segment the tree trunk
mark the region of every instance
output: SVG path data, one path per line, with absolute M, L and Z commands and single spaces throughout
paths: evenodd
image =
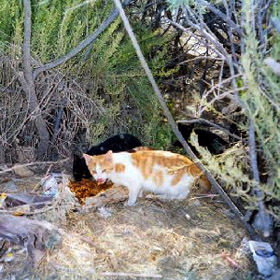
M 24 33 L 23 56 L 23 60 L 24 72 L 20 79 L 23 89 L 27 95 L 29 112 L 34 116 L 35 120 L 35 125 L 38 133 L 39 139 L 39 143 L 37 149 L 37 157 L 40 159 L 44 158 L 47 154 L 48 147 L 49 141 L 49 134 L 47 128 L 46 123 L 43 118 L 41 112 L 38 102 L 35 90 L 34 80 L 32 76 L 31 55 L 30 49 L 31 47 L 30 40 L 31 42 L 31 9 L 30 0 L 24 0 L 24 9 L 25 13 L 24 26 Z

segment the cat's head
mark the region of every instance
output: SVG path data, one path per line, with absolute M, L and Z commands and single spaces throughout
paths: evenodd
M 89 170 L 91 174 L 97 182 L 102 183 L 103 183 L 109 178 L 110 174 L 113 169 L 113 161 L 112 156 L 113 154 L 111 150 L 104 154 L 105 155 L 92 156 L 87 154 L 83 154 L 83 156 L 85 160 Z

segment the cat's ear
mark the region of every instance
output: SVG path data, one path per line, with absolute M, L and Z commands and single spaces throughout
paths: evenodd
M 111 161 L 112 160 L 112 156 L 113 154 L 112 150 L 109 150 L 105 155 L 105 160 L 107 161 Z
M 85 160 L 87 165 L 89 165 L 90 164 L 92 160 L 92 156 L 91 156 L 87 154 L 83 154 L 83 156 Z

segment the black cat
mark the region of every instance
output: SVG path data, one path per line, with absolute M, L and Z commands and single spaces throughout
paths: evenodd
M 186 124 L 178 123 L 178 128 L 181 133 L 186 141 L 187 141 L 190 147 L 195 154 L 198 155 L 198 153 L 194 146 L 191 145 L 188 141 L 193 130 L 196 133 L 198 137 L 198 141 L 199 145 L 203 147 L 208 149 L 211 154 L 216 155 L 221 153 L 225 150 L 229 143 L 222 138 L 218 135 L 207 130 L 196 128 L 191 124 Z M 178 140 L 173 144 L 178 147 L 182 147 L 181 143 Z
M 93 155 L 99 155 L 104 154 L 110 150 L 114 152 L 128 151 L 133 149 L 142 145 L 141 141 L 134 136 L 130 134 L 118 134 L 120 135 L 115 135 L 109 138 L 103 142 L 96 146 L 91 147 L 86 153 L 86 154 Z M 80 182 L 82 178 L 90 178 L 92 177 L 85 162 L 84 158 L 81 157 L 77 155 L 74 155 L 73 168 L 73 175 L 75 180 Z

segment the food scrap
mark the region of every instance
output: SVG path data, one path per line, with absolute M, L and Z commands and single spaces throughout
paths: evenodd
M 76 196 L 81 204 L 84 204 L 85 200 L 85 198 L 97 195 L 99 193 L 108 189 L 112 187 L 114 185 L 110 182 L 105 182 L 104 184 L 100 184 L 97 182 L 90 179 L 83 179 L 79 182 L 73 181 L 70 182 L 69 186 L 71 191 L 75 193 Z

